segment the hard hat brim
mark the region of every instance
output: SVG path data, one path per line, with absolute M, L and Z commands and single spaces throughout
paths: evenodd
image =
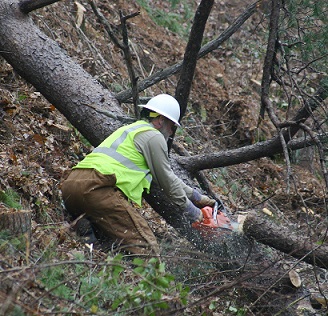
M 147 106 L 147 104 L 143 105 L 144 104 L 137 105 L 140 107 L 146 108 L 159 114 L 165 117 L 171 121 L 176 125 L 179 127 L 181 127 L 181 125 L 177 120 L 163 112 L 150 106 Z

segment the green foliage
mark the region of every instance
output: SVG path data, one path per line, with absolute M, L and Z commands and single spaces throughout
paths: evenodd
M 151 5 L 151 1 L 147 0 L 137 0 L 137 3 L 146 10 L 146 11 L 155 23 L 170 30 L 171 31 L 178 34 L 183 37 L 187 38 L 190 30 L 191 23 L 191 19 L 193 15 L 192 9 L 186 1 L 182 1 L 183 10 L 178 13 L 172 12 L 173 11 L 168 12 L 163 10 L 158 9 Z M 179 0 L 170 0 L 171 10 L 174 10 L 181 1 Z M 183 12 L 183 14 L 180 13 Z
M 62 298 L 69 299 L 73 298 L 71 289 L 70 289 L 68 285 L 64 283 L 64 282 L 66 278 L 66 270 L 59 266 L 54 266 L 56 267 L 51 267 L 44 270 L 42 274 L 41 281 L 46 285 L 48 290 L 51 290 L 52 293 Z
M 247 310 L 243 308 L 238 308 L 231 306 L 229 306 L 228 310 L 226 311 L 230 314 L 238 316 L 245 316 L 247 314 Z
M 25 101 L 28 97 L 28 96 L 22 93 L 19 93 L 17 96 L 17 101 L 20 102 Z
M 127 315 L 132 313 L 135 315 L 156 315 L 156 311 L 170 308 L 169 305 L 168 297 L 172 297 L 181 304 L 185 305 L 188 299 L 189 289 L 181 284 L 175 282 L 174 276 L 165 271 L 165 264 L 156 258 L 145 260 L 139 258 L 135 258 L 132 263 L 132 268 L 130 267 L 131 263 L 125 263 L 121 254 L 114 257 L 108 257 L 105 264 L 99 270 L 88 268 L 87 264 L 83 264 L 85 258 L 79 254 L 78 259 L 82 263 L 64 266 L 50 266 L 46 269 L 42 271 L 41 280 L 52 294 L 66 300 L 74 301 L 78 297 L 78 304 L 94 312 L 110 308 L 113 312 L 117 311 L 119 315 Z
M 21 234 L 17 236 L 13 236 L 13 235 L 10 231 L 6 230 L 1 230 L 0 233 L 0 254 L 8 256 L 22 256 L 22 252 L 23 254 L 27 249 L 27 243 L 26 234 Z
M 7 316 L 24 316 L 26 315 L 23 311 L 20 306 L 16 305 L 11 311 L 8 311 L 9 315 L 8 313 Z
M 0 191 L 0 202 L 4 203 L 7 206 L 11 208 L 20 209 L 22 209 L 22 205 L 20 203 L 20 198 L 19 194 L 15 191 L 13 189 L 9 188 L 4 191 Z
M 288 12 L 282 22 L 281 39 L 285 44 L 286 55 L 298 54 L 304 62 L 311 62 L 311 66 L 318 71 L 327 71 L 327 52 L 328 30 L 327 25 L 328 19 L 327 12 L 328 8 L 327 1 L 323 0 L 316 1 L 312 0 L 289 0 L 285 2 L 286 12 Z
M 83 145 L 87 147 L 91 147 L 92 146 L 90 142 L 75 128 L 74 129 L 75 135 L 79 138 Z

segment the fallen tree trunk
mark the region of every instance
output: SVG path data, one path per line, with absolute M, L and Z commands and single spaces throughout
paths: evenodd
M 116 116 L 124 116 L 124 111 L 120 108 L 117 99 L 79 65 L 69 57 L 65 51 L 54 41 L 48 37 L 35 25 L 30 17 L 20 11 L 19 0 L 10 1 L 6 0 L 0 2 L 0 46 L 1 54 L 25 80 L 33 85 L 54 106 L 94 145 L 99 144 L 110 133 L 123 124 Z M 96 109 L 111 111 L 112 118 L 101 114 Z
M 309 237 L 304 235 L 300 235 L 294 232 L 289 228 L 275 223 L 266 217 L 262 216 L 258 216 L 255 212 L 251 212 L 246 218 L 243 224 L 243 232 L 247 237 L 255 239 L 256 241 L 279 250 L 295 258 L 300 259 L 306 262 L 328 270 L 328 251 L 327 240 L 325 244 L 321 244 L 323 241 L 317 244 L 315 242 L 311 242 Z

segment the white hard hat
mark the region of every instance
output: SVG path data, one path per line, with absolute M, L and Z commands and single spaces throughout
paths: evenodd
M 180 107 L 178 101 L 173 97 L 167 94 L 159 94 L 148 101 L 146 105 L 140 105 L 138 106 L 143 107 L 164 116 L 173 122 L 177 125 L 180 126 L 179 122 L 180 114 Z

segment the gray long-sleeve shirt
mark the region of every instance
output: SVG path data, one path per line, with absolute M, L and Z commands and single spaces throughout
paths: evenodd
M 149 168 L 155 182 L 159 185 L 174 204 L 185 209 L 187 208 L 190 198 L 192 197 L 193 189 L 187 185 L 180 179 L 176 176 L 171 168 L 168 157 L 168 151 L 167 144 L 163 135 L 157 131 L 147 131 L 138 134 L 135 136 L 134 141 L 137 150 L 144 156 Z

